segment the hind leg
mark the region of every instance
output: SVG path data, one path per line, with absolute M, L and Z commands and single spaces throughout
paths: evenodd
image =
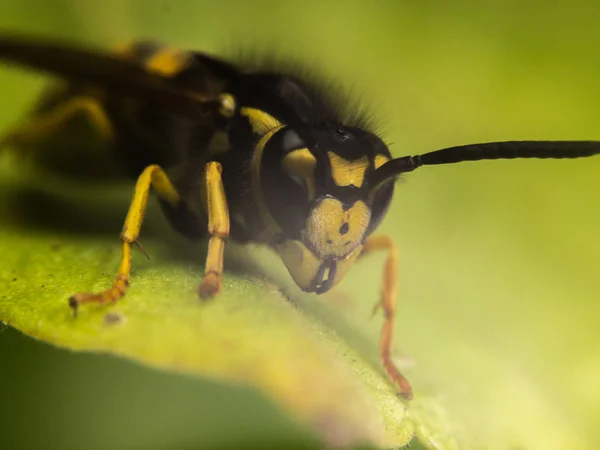
M 99 100 L 91 96 L 75 96 L 58 103 L 53 109 L 35 116 L 28 121 L 8 133 L 0 139 L 0 152 L 10 147 L 18 147 L 24 145 L 43 141 L 57 132 L 76 116 L 86 116 L 101 138 L 108 142 L 114 141 L 115 133 L 113 125 Z

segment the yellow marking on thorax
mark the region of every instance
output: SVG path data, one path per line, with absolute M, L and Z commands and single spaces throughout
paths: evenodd
M 297 176 L 303 180 L 307 188 L 309 201 L 314 198 L 315 190 L 315 184 L 314 173 L 317 162 L 315 156 L 306 148 L 295 150 L 287 154 L 282 161 L 282 165 L 285 171 L 292 176 Z
M 179 73 L 188 66 L 191 60 L 189 53 L 176 48 L 165 47 L 159 50 L 147 59 L 145 63 L 146 69 L 159 75 L 170 77 Z
M 306 239 L 317 253 L 322 256 L 331 256 L 342 257 L 348 254 L 361 243 L 370 221 L 371 210 L 364 201 L 357 201 L 345 211 L 343 205 L 339 200 L 332 198 L 325 198 L 317 207 L 313 209 L 306 223 Z
M 265 112 L 255 108 L 245 107 L 240 108 L 240 114 L 247 117 L 254 133 L 262 136 L 266 133 L 274 129 L 282 126 L 282 123 L 274 117 Z
M 329 158 L 331 167 L 331 174 L 334 181 L 338 186 L 349 186 L 353 185 L 357 187 L 361 187 L 364 181 L 365 173 L 369 164 L 369 160 L 366 155 L 357 160 L 351 161 L 346 159 L 331 151 L 330 150 L 327 154 Z

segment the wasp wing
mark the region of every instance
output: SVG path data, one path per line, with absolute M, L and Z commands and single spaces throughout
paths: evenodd
M 204 98 L 196 93 L 177 88 L 170 84 L 168 78 L 149 72 L 136 63 L 113 54 L 80 49 L 62 43 L 36 41 L 13 36 L 0 36 L 0 60 L 10 63 L 35 69 L 65 78 L 71 81 L 94 84 L 107 90 L 143 100 L 156 103 L 174 112 L 192 117 L 209 113 L 220 105 L 217 98 Z

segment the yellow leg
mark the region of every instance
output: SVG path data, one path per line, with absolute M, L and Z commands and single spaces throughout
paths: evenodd
M 229 234 L 230 226 L 227 202 L 221 177 L 222 169 L 221 164 L 214 162 L 210 162 L 206 165 L 205 172 L 205 180 L 206 202 L 208 214 L 208 231 L 210 235 L 204 277 L 199 291 L 201 298 L 209 298 L 215 295 L 220 291 L 222 283 L 223 261 L 223 257 L 225 241 Z
M 179 195 L 163 170 L 157 165 L 151 165 L 146 168 L 139 177 L 137 181 L 133 198 L 121 233 L 122 247 L 122 255 L 117 275 L 112 287 L 99 293 L 80 293 L 73 295 L 68 301 L 76 316 L 79 305 L 86 303 L 97 303 L 101 304 L 114 303 L 124 295 L 129 283 L 131 267 L 131 260 L 132 244 L 137 242 L 147 205 L 148 197 L 151 187 L 163 199 L 175 207 L 180 201 Z
M 41 114 L 33 118 L 28 122 L 9 133 L 0 140 L 0 150 L 9 146 L 18 146 L 19 144 L 39 142 L 53 133 L 70 120 L 79 114 L 86 115 L 97 130 L 101 138 L 107 141 L 113 141 L 115 133 L 111 122 L 102 106 L 96 98 L 92 97 L 81 96 L 72 98 L 60 103 L 52 110 Z
M 394 364 L 391 358 L 391 351 L 395 314 L 396 301 L 398 289 L 398 261 L 399 259 L 398 250 L 390 236 L 377 236 L 368 238 L 362 250 L 361 256 L 377 251 L 386 251 L 388 255 L 385 265 L 383 276 L 382 288 L 380 301 L 376 304 L 373 310 L 373 315 L 381 307 L 384 312 L 384 321 L 380 343 L 380 354 L 383 365 L 388 375 L 391 379 L 399 388 L 399 394 L 410 400 L 412 397 L 412 389 L 410 384 Z

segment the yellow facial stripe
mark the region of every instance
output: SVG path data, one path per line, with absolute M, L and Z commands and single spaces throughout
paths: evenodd
M 349 209 L 344 210 L 343 205 L 339 200 L 332 198 L 324 198 L 311 212 L 305 227 L 305 239 L 319 256 L 328 255 L 338 257 L 345 257 L 360 244 L 369 224 L 371 212 L 366 203 L 362 201 L 356 201 Z
M 294 281 L 302 290 L 310 290 L 313 281 L 318 273 L 323 261 L 311 252 L 302 242 L 295 240 L 286 240 L 276 246 L 275 249 L 287 268 Z M 334 279 L 330 287 L 331 288 L 340 282 L 361 253 L 362 247 L 360 244 L 347 256 L 336 261 L 336 271 Z
M 285 171 L 292 176 L 296 176 L 302 179 L 307 187 L 309 199 L 313 199 L 315 192 L 315 184 L 314 173 L 317 162 L 315 156 L 306 148 L 295 150 L 286 155 L 282 161 L 282 165 Z
M 252 160 L 252 186 L 253 196 L 258 208 L 261 217 L 266 226 L 265 232 L 259 238 L 262 240 L 268 240 L 276 234 L 281 232 L 281 229 L 271 214 L 267 206 L 262 190 L 260 176 L 260 170 L 262 157 L 264 150 L 266 144 L 278 130 L 282 128 L 282 125 L 279 125 L 264 134 L 256 144 Z M 250 108 L 241 108 L 245 110 Z
M 146 68 L 150 71 L 160 75 L 168 77 L 173 76 L 181 72 L 190 62 L 190 56 L 188 53 L 175 48 L 170 48 L 166 47 L 166 48 L 161 49 L 151 56 L 145 63 Z
M 240 108 L 240 113 L 248 118 L 254 134 L 262 135 L 274 129 L 282 126 L 282 123 L 272 116 L 265 112 L 255 108 L 245 107 Z
M 386 156 L 381 154 L 377 154 L 375 157 L 374 163 L 375 169 L 377 169 L 390 160 L 390 158 Z
M 364 156 L 357 160 L 351 161 L 346 159 L 331 151 L 327 153 L 330 161 L 332 178 L 337 185 L 342 187 L 353 185 L 357 187 L 361 187 L 364 181 L 365 172 L 369 163 L 368 157 Z
M 295 240 L 287 240 L 274 247 L 287 268 L 295 283 L 302 289 L 307 290 L 316 276 L 322 261 L 317 258 L 312 252 L 310 252 L 302 242 Z

